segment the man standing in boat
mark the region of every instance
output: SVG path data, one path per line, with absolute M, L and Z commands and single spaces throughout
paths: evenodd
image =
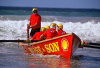
M 31 29 L 30 36 L 31 38 L 36 32 L 40 32 L 41 24 L 41 17 L 38 13 L 38 9 L 37 8 L 33 8 L 32 11 L 32 13 L 30 17 L 29 22 L 28 29 L 32 28 Z

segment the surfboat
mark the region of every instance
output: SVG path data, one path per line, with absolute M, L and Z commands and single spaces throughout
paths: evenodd
M 23 50 L 24 48 L 25 53 L 32 54 L 36 54 L 51 55 L 58 55 L 65 58 L 71 58 L 72 57 L 74 52 L 75 52 L 77 48 L 79 48 L 81 44 L 81 40 L 80 39 L 75 33 L 70 33 L 72 34 L 67 34 L 60 36 L 49 39 L 44 40 L 36 42 L 29 43 L 25 43 L 21 42 L 20 41 L 19 46 L 22 46 Z

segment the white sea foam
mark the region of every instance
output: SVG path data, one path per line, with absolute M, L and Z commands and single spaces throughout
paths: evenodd
M 64 30 L 69 33 L 75 32 L 74 33 L 76 34 L 83 40 L 98 41 L 100 41 L 100 22 L 89 21 L 84 23 L 78 22 L 65 22 L 53 21 L 58 24 L 60 23 L 64 25 Z M 0 39 L 26 39 L 26 30 L 28 22 L 28 20 L 26 20 L 20 21 L 22 20 L 19 21 L 5 20 L 6 21 L 0 20 Z M 52 22 L 42 22 L 42 26 L 46 26 L 50 24 Z
M 28 21 L 27 20 L 21 21 L 12 21 L 9 20 L 5 21 L 0 21 L 0 33 L 1 37 L 0 35 L 1 39 L 24 39 L 26 35 L 26 29 Z

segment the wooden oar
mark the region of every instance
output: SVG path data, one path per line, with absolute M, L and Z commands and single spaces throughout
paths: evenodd
M 27 23 L 27 40 L 29 40 L 29 25 Z M 28 43 L 29 46 L 30 41 L 26 43 Z
M 0 42 L 27 42 L 28 43 L 33 42 L 37 42 L 39 40 L 0 40 Z
M 29 40 L 29 25 L 27 23 L 27 40 Z

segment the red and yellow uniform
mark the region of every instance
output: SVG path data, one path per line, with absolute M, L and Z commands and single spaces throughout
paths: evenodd
M 63 25 L 61 24 L 57 24 L 57 28 L 58 26 L 57 31 L 58 36 L 66 34 L 65 30 L 64 32 L 63 29 Z
M 37 32 L 32 36 L 31 40 L 43 40 L 42 35 L 46 29 L 43 27 L 42 27 L 40 31 L 41 32 Z
M 42 40 L 41 35 L 44 33 L 42 32 L 37 32 L 32 36 L 31 40 Z
M 66 32 L 62 30 L 58 30 L 57 32 L 58 36 L 60 36 L 66 34 Z
M 29 26 L 33 28 L 32 29 L 40 28 L 41 26 L 41 16 L 38 14 L 32 14 L 30 17 L 30 21 Z
M 54 37 L 57 36 L 57 31 L 53 28 L 49 28 L 51 29 L 47 29 L 43 34 L 43 37 L 44 35 L 46 39 L 49 39 Z
M 31 15 L 29 21 L 30 21 L 29 24 L 29 28 L 32 28 L 30 34 L 31 38 L 36 32 L 39 32 L 41 27 L 41 17 L 38 13 L 37 8 L 33 8 L 32 12 L 34 13 L 32 14 Z

